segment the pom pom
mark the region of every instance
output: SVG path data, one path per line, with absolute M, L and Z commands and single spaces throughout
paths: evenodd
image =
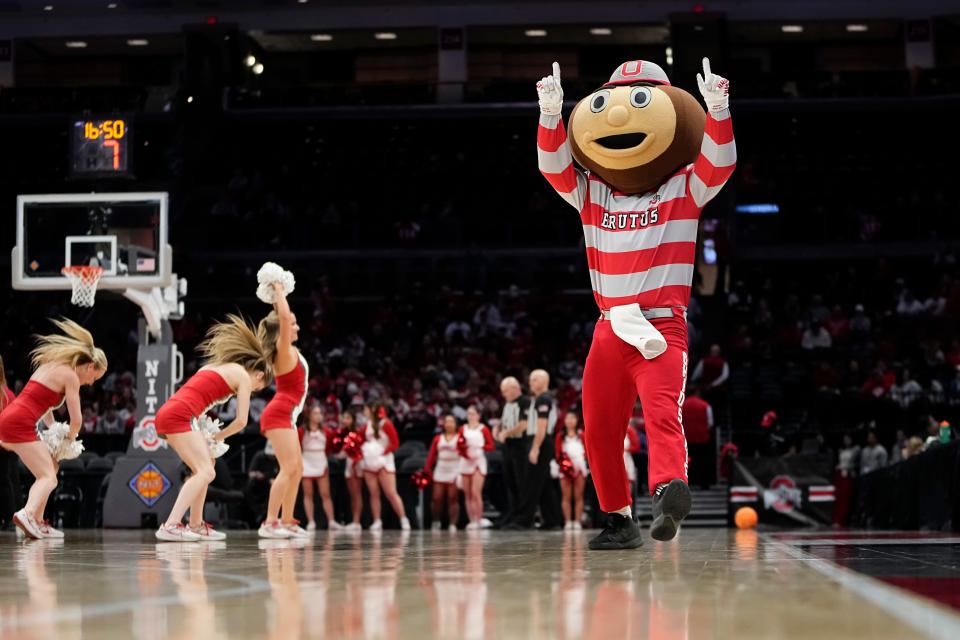
M 330 441 L 331 453 L 338 454 L 344 449 L 345 439 L 348 434 L 347 430 L 341 427 L 334 430 L 330 437 Z
M 559 472 L 561 476 L 568 479 L 573 479 L 576 475 L 576 471 L 572 462 L 566 454 L 563 455 L 559 463 Z
M 78 458 L 84 450 L 82 441 L 78 440 L 73 440 L 68 437 L 70 430 L 69 425 L 61 422 L 56 422 L 40 433 L 40 437 L 48 449 L 52 457 L 58 461 Z
M 342 450 L 349 458 L 355 462 L 360 461 L 363 457 L 363 451 L 362 447 L 363 443 L 363 439 L 358 432 L 350 432 L 344 439 Z
M 413 473 L 411 477 L 411 482 L 418 491 L 423 491 L 428 487 L 432 480 L 431 473 L 424 468 Z
M 268 304 L 273 304 L 275 301 L 275 291 L 271 285 L 279 282 L 285 295 L 289 295 L 294 291 L 295 285 L 295 279 L 292 273 L 284 269 L 275 263 L 271 262 L 267 262 L 259 270 L 257 276 L 258 283 L 257 296 L 260 300 Z
M 221 431 L 222 423 L 219 419 L 214 419 L 209 416 L 205 415 L 199 418 L 194 418 L 192 422 L 192 427 L 203 434 L 206 438 L 210 454 L 212 458 L 217 458 L 226 453 L 230 446 L 223 441 L 213 437 Z

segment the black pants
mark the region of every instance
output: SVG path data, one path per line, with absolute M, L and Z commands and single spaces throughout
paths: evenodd
M 507 507 L 500 523 L 505 524 L 517 516 L 522 498 L 522 488 L 525 483 L 526 468 L 530 466 L 527 459 L 529 448 L 529 443 L 532 439 L 523 437 L 507 439 L 503 451 L 503 462 L 504 480 L 507 496 Z
M 19 509 L 21 501 L 18 462 L 18 458 L 15 453 L 0 449 L 0 527 L 7 528 L 11 523 L 12 514 Z
M 712 440 L 705 443 L 688 444 L 688 451 L 691 458 L 689 472 L 689 484 L 692 486 L 697 486 L 703 489 L 708 489 L 711 485 L 715 483 L 715 470 L 716 466 L 715 453 L 715 448 Z
M 561 521 L 559 499 L 550 477 L 550 462 L 554 457 L 554 443 L 552 434 L 548 434 L 541 446 L 537 463 L 533 465 L 526 461 L 527 466 L 525 480 L 522 490 L 522 497 L 519 509 L 512 521 L 515 524 L 528 527 L 533 525 L 537 508 L 540 507 L 544 527 L 557 527 Z

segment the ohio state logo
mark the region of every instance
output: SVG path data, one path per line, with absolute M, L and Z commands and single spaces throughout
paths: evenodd
M 143 418 L 138 425 L 133 431 L 132 436 L 133 447 L 137 448 L 150 452 L 156 451 L 159 449 L 168 447 L 168 443 L 164 440 L 158 437 L 155 426 L 155 416 L 151 415 Z
M 771 508 L 780 513 L 787 513 L 791 512 L 796 508 L 800 508 L 802 503 L 802 491 L 798 489 L 796 483 L 790 476 L 784 475 L 778 475 L 773 478 L 770 483 L 770 488 L 764 490 L 764 505 L 767 510 Z

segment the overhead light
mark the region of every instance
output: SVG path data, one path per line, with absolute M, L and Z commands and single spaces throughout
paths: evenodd
M 378 32 L 374 34 L 375 39 L 380 40 L 397 40 L 397 34 L 393 32 Z
M 108 9 L 116 9 L 118 6 L 118 4 L 116 3 L 109 3 L 107 6 Z
M 263 64 L 259 62 L 252 66 L 252 72 L 256 75 L 260 75 L 262 74 L 264 70 L 264 66 Z
M 804 30 L 803 26 L 799 25 L 781 25 L 781 31 L 785 33 L 802 33 Z
M 547 31 L 542 29 L 529 29 L 524 32 L 527 37 L 544 37 L 547 35 Z
M 77 49 L 86 48 L 88 44 L 84 41 L 66 41 L 65 44 L 67 48 Z
M 612 29 L 608 28 L 591 28 L 589 31 L 590 34 L 596 36 L 608 36 L 612 34 Z
M 850 24 L 846 25 L 846 32 L 864 32 L 868 31 L 868 26 L 864 24 Z
M 333 40 L 333 36 L 329 34 L 312 34 L 309 39 L 314 42 L 328 42 Z
M 126 41 L 128 46 L 137 47 L 147 46 L 150 42 L 146 39 L 129 39 Z
M 52 5 L 45 5 L 43 8 L 43 10 L 49 12 L 54 10 L 54 6 Z
M 192 103 L 194 99 L 193 96 L 188 96 L 186 100 L 187 103 Z
M 298 3 L 301 4 L 305 4 L 309 1 L 307 0 L 298 0 Z
M 244 60 L 244 62 L 245 66 L 249 67 L 253 67 L 257 62 L 255 56 L 251 55 L 247 55 Z
M 671 46 L 667 46 L 665 50 L 665 55 L 667 65 L 673 65 L 673 50 Z

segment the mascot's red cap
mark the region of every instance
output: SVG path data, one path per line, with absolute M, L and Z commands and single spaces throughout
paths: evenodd
M 635 60 L 623 63 L 612 75 L 609 81 L 602 88 L 606 88 L 644 83 L 667 85 L 671 84 L 664 70 L 658 65 L 649 61 Z

